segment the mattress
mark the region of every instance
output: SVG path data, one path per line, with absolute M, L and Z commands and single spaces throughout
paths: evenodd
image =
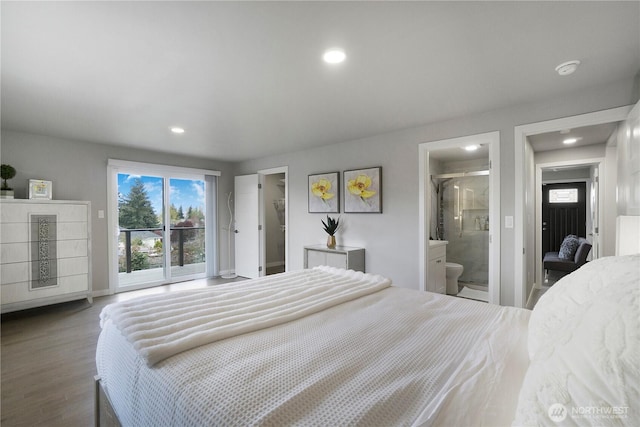
M 530 311 L 496 306 L 452 297 L 391 286 L 295 320 L 212 342 L 169 357 L 149 367 L 144 359 L 110 319 L 104 322 L 96 354 L 98 373 L 122 424 L 126 426 L 279 425 L 510 425 L 515 413 L 518 395 L 529 361 L 527 350 L 527 327 Z

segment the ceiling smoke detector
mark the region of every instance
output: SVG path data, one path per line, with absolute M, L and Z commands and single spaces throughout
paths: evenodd
M 564 76 L 569 75 L 576 71 L 577 68 L 581 61 L 577 60 L 573 60 L 561 64 L 556 67 L 555 69 L 558 73 L 560 76 Z

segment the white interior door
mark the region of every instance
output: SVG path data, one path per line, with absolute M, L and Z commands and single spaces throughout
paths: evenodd
M 260 239 L 259 220 L 260 216 L 259 197 L 259 174 L 235 176 L 235 273 L 239 276 L 250 278 L 255 278 L 261 276 L 260 267 Z

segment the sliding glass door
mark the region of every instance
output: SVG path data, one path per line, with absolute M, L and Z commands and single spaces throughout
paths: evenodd
M 135 286 L 148 283 L 161 283 L 166 281 L 165 257 L 164 248 L 165 237 L 164 214 L 164 178 L 156 176 L 144 175 L 138 175 L 130 173 L 117 173 L 118 191 L 118 287 L 125 287 Z
M 215 274 L 216 266 L 208 258 L 213 256 L 215 233 L 207 233 L 208 224 L 213 223 L 212 198 L 215 193 L 215 180 L 207 179 L 204 174 L 177 174 L 173 171 L 158 167 L 156 171 L 144 164 L 139 168 L 129 162 L 125 162 L 127 167 L 110 165 L 112 180 L 112 199 L 116 199 L 109 210 L 117 231 L 115 247 L 112 251 L 112 264 L 117 264 L 117 273 L 111 275 L 111 281 L 115 282 L 114 291 L 120 291 L 136 289 L 195 278 L 200 278 Z
M 204 274 L 206 267 L 206 251 L 205 242 L 206 232 L 205 183 L 203 179 L 185 179 L 169 178 L 169 185 L 170 189 L 169 198 L 170 245 L 171 277 L 181 277 Z

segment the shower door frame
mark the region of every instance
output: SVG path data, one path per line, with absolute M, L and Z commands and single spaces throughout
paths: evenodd
M 488 295 L 489 303 L 500 305 L 500 174 L 500 163 L 499 159 L 500 147 L 500 131 L 486 133 L 422 143 L 418 144 L 419 156 L 419 269 L 420 289 L 426 291 L 428 273 L 429 241 L 431 218 L 431 211 L 430 206 L 432 193 L 430 184 L 429 152 L 444 149 L 462 147 L 473 144 L 487 144 L 489 148 L 489 186 L 490 190 L 489 213 L 489 223 L 493 224 L 489 233 L 489 260 Z

